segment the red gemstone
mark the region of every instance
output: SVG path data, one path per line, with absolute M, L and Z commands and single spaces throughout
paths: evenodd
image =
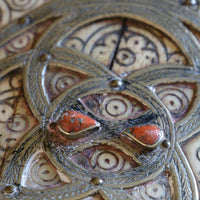
M 152 146 L 156 144 L 160 141 L 163 136 L 163 131 L 159 129 L 156 125 L 145 125 L 147 126 L 136 127 L 127 129 L 126 132 L 132 136 L 136 140 L 140 143 L 147 146 Z
M 64 132 L 71 133 L 76 133 L 82 131 L 91 127 L 93 127 L 97 126 L 98 123 L 96 121 L 85 115 L 76 111 L 67 111 L 64 115 L 62 120 L 60 122 L 59 120 L 59 125 L 60 129 L 64 131 Z

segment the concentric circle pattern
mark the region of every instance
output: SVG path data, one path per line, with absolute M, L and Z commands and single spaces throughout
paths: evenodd
M 21 36 L 21 37 L 14 39 L 6 48 L 8 49 L 6 50 L 12 53 L 13 52 L 22 52 L 27 50 L 30 49 L 31 45 L 32 47 L 33 39 L 33 34 L 28 32 L 26 34 Z
M 129 96 L 125 96 L 121 94 L 112 94 L 108 93 L 110 94 L 106 94 L 100 95 L 102 94 L 97 94 L 92 96 L 88 96 L 84 98 L 80 99 L 85 107 L 90 111 L 97 116 L 106 120 L 112 121 L 116 121 L 129 119 L 137 117 L 144 113 L 148 108 L 140 103 L 135 99 Z
M 51 187 L 61 186 L 62 185 L 70 182 L 70 181 L 67 176 L 66 179 L 68 179 L 68 181 L 64 183 L 60 178 L 60 177 L 56 170 L 53 166 L 45 156 L 45 154 L 39 150 L 35 153 L 27 164 L 28 166 L 26 170 L 23 174 L 23 178 L 22 185 L 27 187 L 27 186 L 33 189 L 43 189 Z
M 103 108 L 101 110 L 102 115 L 111 120 L 119 119 L 123 119 L 128 117 L 131 113 L 132 109 L 132 105 L 130 101 L 127 99 L 123 98 L 119 96 L 112 96 L 105 98 L 102 102 L 102 106 Z
M 26 116 L 22 115 L 12 115 L 7 121 L 7 127 L 8 131 L 13 132 L 11 133 L 16 133 L 25 132 L 29 124 L 28 125 L 28 120 Z
M 97 172 L 102 173 L 109 173 L 118 172 L 129 171 L 138 166 L 139 164 L 134 161 L 130 156 L 128 156 L 120 150 L 114 148 L 110 146 L 103 145 L 93 148 L 89 148 L 81 153 L 78 153 L 73 156 L 72 155 L 72 160 L 82 167 L 83 167 L 88 170 Z M 89 163 L 89 165 L 88 165 L 85 163 Z

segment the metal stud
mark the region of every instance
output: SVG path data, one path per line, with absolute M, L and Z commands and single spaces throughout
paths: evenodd
M 197 5 L 198 4 L 198 0 L 183 0 L 180 2 L 184 5 Z
M 5 186 L 5 187 L 3 191 L 4 195 L 13 195 L 11 196 L 16 195 L 19 193 L 18 187 L 12 185 L 9 185 Z
M 162 144 L 165 148 L 169 148 L 171 145 L 168 139 L 164 139 L 162 143 Z
M 57 123 L 53 122 L 49 124 L 49 126 L 51 129 L 55 129 L 57 125 Z
M 10 185 L 6 186 L 4 189 L 5 193 L 10 194 L 12 194 L 14 191 L 14 187 Z
M 98 185 L 102 185 L 103 184 L 103 180 L 98 177 L 95 177 L 90 180 L 90 181 L 93 185 L 97 186 Z
M 41 62 L 45 62 L 49 60 L 51 56 L 49 54 L 45 53 L 44 53 L 40 55 L 39 59 Z
M 115 79 L 111 81 L 109 85 L 112 89 L 121 90 L 123 90 L 125 86 L 125 83 L 120 79 Z
M 18 24 L 21 25 L 26 25 L 30 24 L 31 20 L 30 16 L 25 16 L 18 19 Z

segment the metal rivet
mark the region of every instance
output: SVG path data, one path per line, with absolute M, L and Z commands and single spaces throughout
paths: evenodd
M 11 185 L 9 185 L 5 187 L 4 190 L 6 194 L 13 194 L 15 191 L 15 187 Z
M 200 148 L 198 148 L 197 151 L 196 155 L 199 161 L 200 161 Z
M 115 89 L 120 90 L 124 89 L 125 85 L 125 83 L 123 81 L 118 79 L 115 79 L 111 81 L 109 85 L 112 89 Z
M 18 24 L 22 25 L 26 25 L 30 23 L 31 22 L 31 18 L 29 16 L 25 16 L 18 19 Z
M 168 139 L 164 139 L 162 143 L 162 144 L 165 148 L 169 148 L 171 144 L 170 143 Z
M 91 179 L 90 182 L 94 185 L 102 185 L 103 184 L 103 180 L 98 177 L 95 177 Z
M 51 56 L 49 54 L 45 53 L 43 54 L 41 54 L 39 58 L 39 59 L 41 62 L 45 62 L 49 60 Z
M 49 126 L 51 129 L 55 129 L 57 125 L 57 123 L 53 122 L 49 124 Z
M 183 0 L 180 2 L 184 5 L 197 5 L 198 4 L 198 0 Z

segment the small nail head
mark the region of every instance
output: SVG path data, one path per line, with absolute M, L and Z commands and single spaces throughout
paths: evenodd
M 171 144 L 170 143 L 168 139 L 164 139 L 162 143 L 162 144 L 165 148 L 169 148 Z
M 199 147 L 196 154 L 199 161 L 200 161 L 200 149 Z
M 14 191 L 14 187 L 10 185 L 6 186 L 4 189 L 5 193 L 10 194 L 12 194 Z
M 55 129 L 57 125 L 57 123 L 53 122 L 52 121 L 49 125 L 49 126 L 51 129 Z
M 197 5 L 198 3 L 198 1 L 196 0 L 183 0 L 181 1 L 183 5 L 189 5 L 187 6 L 193 5 Z
M 102 179 L 98 177 L 93 177 L 95 178 L 92 178 L 90 182 L 92 183 L 92 184 L 97 186 L 98 185 L 102 185 L 103 184 L 103 180 Z
M 6 186 L 5 187 L 3 193 L 6 195 L 17 195 L 18 193 L 19 192 L 17 187 L 12 185 L 8 185 Z
M 39 58 L 39 60 L 43 62 L 47 61 L 50 57 L 50 55 L 46 53 L 42 54 L 41 54 Z
M 120 80 L 115 79 L 111 81 L 110 84 L 109 84 L 112 89 L 116 89 L 119 90 L 124 89 L 125 85 L 123 81 L 121 80 Z
M 21 25 L 26 25 L 30 23 L 31 19 L 29 16 L 24 16 L 18 19 L 18 24 Z

